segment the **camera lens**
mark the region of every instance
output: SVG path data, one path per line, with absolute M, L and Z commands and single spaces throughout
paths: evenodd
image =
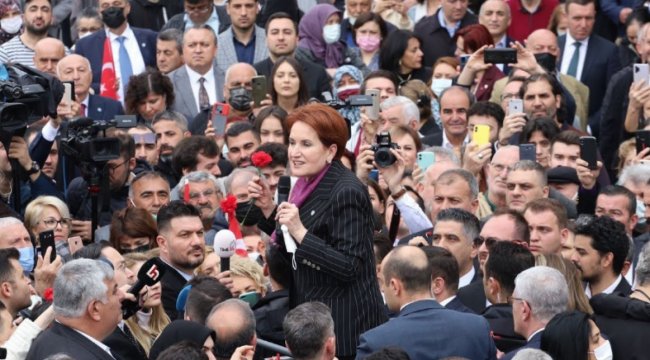
M 381 148 L 376 151 L 375 156 L 375 162 L 377 166 L 385 168 L 391 166 L 396 160 L 395 158 L 388 148 Z

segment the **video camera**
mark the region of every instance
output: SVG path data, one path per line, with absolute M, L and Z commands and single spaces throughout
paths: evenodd
M 73 118 L 69 123 L 67 137 L 61 140 L 61 145 L 64 153 L 79 162 L 85 167 L 92 165 L 102 168 L 109 161 L 120 157 L 120 146 L 119 139 L 115 138 L 105 138 L 105 131 L 110 128 L 129 128 L 137 126 L 136 116 L 130 115 L 118 116 L 114 119 L 109 121 L 94 120 L 86 117 L 81 117 Z M 98 137 L 99 133 L 103 132 L 104 137 Z
M 348 107 L 373 106 L 373 101 L 372 96 L 368 95 L 355 95 L 351 96 L 344 101 L 338 99 L 334 99 L 329 92 L 323 92 L 322 94 L 324 101 L 323 103 L 337 110 Z

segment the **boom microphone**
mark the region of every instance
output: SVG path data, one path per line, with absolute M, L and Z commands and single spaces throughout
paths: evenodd
M 229 230 L 221 230 L 215 235 L 214 242 L 214 246 L 215 252 L 221 259 L 221 264 L 220 266 L 221 272 L 228 271 L 230 268 L 230 258 L 235 254 L 236 250 L 236 238 L 233 232 Z
M 157 256 L 146 261 L 142 266 L 138 273 L 136 282 L 126 293 L 132 294 L 136 297 L 136 301 L 124 300 L 122 304 L 123 319 L 126 320 L 142 308 L 139 304 L 139 292 L 146 286 L 153 286 L 161 280 L 166 270 L 163 262 Z

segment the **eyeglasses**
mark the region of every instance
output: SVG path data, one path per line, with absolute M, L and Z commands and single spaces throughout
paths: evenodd
M 109 169 L 110 174 L 114 174 L 114 173 L 118 168 L 122 166 L 130 160 L 125 160 L 125 161 L 117 165 L 112 165 L 108 167 Z
M 528 243 L 524 242 L 525 241 L 499 239 L 492 237 L 485 238 L 481 236 L 480 236 L 474 239 L 474 247 L 479 248 L 484 242 L 486 246 L 489 250 L 496 242 L 503 241 L 509 241 L 515 244 L 528 248 Z
M 525 302 L 532 311 L 532 307 L 531 305 L 527 300 L 519 298 L 513 296 L 509 296 L 508 298 L 507 296 L 507 302 L 510 304 L 514 303 L 513 302 L 513 300 L 520 301 L 523 303 Z
M 197 9 L 186 9 L 185 12 L 190 15 L 199 14 L 204 14 L 210 11 L 210 7 L 206 6 L 203 6 Z
M 520 97 L 518 94 L 506 93 L 507 94 L 502 94 L 501 99 L 503 101 L 507 101 L 511 99 L 520 99 Z
M 69 219 L 65 219 L 57 220 L 53 218 L 50 218 L 42 220 L 42 223 L 49 229 L 54 229 L 59 225 L 63 228 L 70 228 L 71 224 L 71 220 Z
M 215 194 L 215 190 L 209 189 L 202 192 L 190 192 L 189 195 L 189 199 L 192 200 L 197 200 L 202 196 L 207 198 Z

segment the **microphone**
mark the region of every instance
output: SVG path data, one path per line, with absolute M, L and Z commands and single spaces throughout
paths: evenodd
M 157 256 L 146 261 L 142 266 L 138 273 L 136 282 L 126 293 L 133 294 L 136 298 L 136 302 L 125 300 L 122 303 L 122 307 L 123 319 L 126 320 L 142 308 L 139 304 L 139 292 L 146 286 L 152 286 L 159 282 L 164 274 L 165 274 L 166 268 L 163 262 Z
M 221 272 L 228 271 L 230 268 L 230 258 L 235 254 L 236 250 L 236 238 L 233 232 L 229 230 L 221 230 L 215 235 L 214 242 L 214 248 L 216 253 L 221 259 Z
M 72 119 L 69 122 L 68 127 L 72 129 L 76 129 L 86 127 L 92 126 L 94 124 L 94 120 L 90 118 L 86 117 L 77 117 Z
M 279 205 L 289 200 L 289 195 L 291 188 L 291 180 L 290 176 L 284 176 L 280 177 L 278 185 L 278 199 L 277 204 Z M 283 242 L 283 234 L 279 221 L 276 224 L 276 242 L 279 243 Z

